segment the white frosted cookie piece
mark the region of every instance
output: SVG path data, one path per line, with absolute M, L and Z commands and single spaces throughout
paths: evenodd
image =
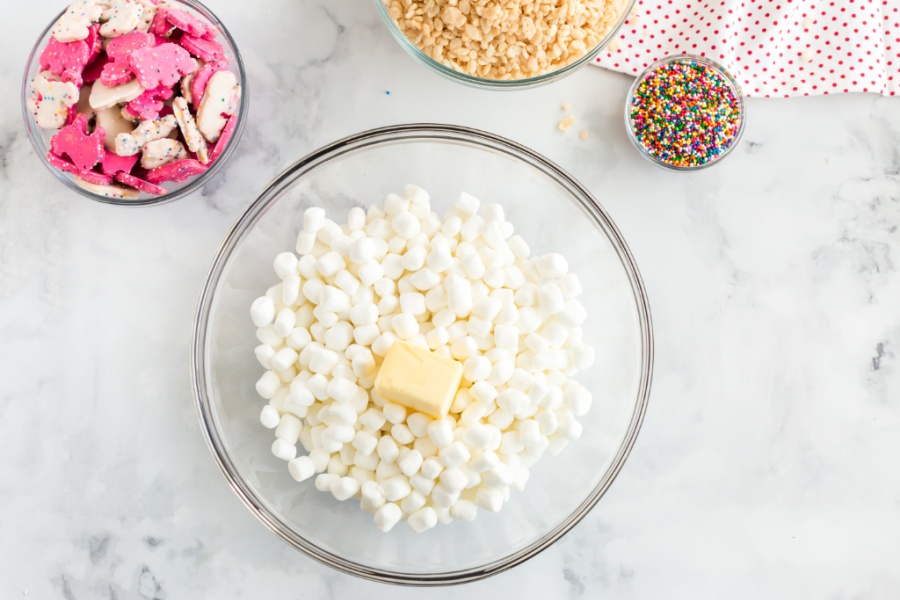
M 211 76 L 198 109 L 196 123 L 200 131 L 209 142 L 217 141 L 227 121 L 227 117 L 235 113 L 240 100 L 241 88 L 237 83 L 235 75 L 229 71 L 218 71 Z
M 181 142 L 167 138 L 163 138 L 149 142 L 143 146 L 141 162 L 141 166 L 146 169 L 151 170 L 175 161 L 188 158 L 188 154 Z
M 143 93 L 144 89 L 135 78 L 127 83 L 113 87 L 107 87 L 99 79 L 93 83 L 90 98 L 90 105 L 95 109 L 109 108 L 121 103 L 125 103 L 135 99 Z
M 65 12 L 57 21 L 53 27 L 52 34 L 55 39 L 60 42 L 69 42 L 86 39 L 89 34 L 89 27 L 100 19 L 103 9 L 95 0 L 77 0 L 69 6 Z
M 172 107 L 174 115 L 178 123 L 187 146 L 190 150 L 196 154 L 201 163 L 206 164 L 209 162 L 209 156 L 207 143 L 197 126 L 196 122 L 190 112 L 187 101 L 182 97 L 178 97 L 173 102 Z
M 142 14 L 144 9 L 143 5 L 135 0 L 115 0 L 102 12 L 101 19 L 106 21 L 100 26 L 100 34 L 106 37 L 115 37 L 127 34 L 133 31 L 137 28 L 141 21 Z
M 76 176 L 72 179 L 81 188 L 96 194 L 112 198 L 127 199 L 138 199 L 140 194 L 137 190 L 132 189 L 116 185 L 105 185 L 95 184 L 84 180 Z
M 135 128 L 133 123 L 123 118 L 119 109 L 115 106 L 108 108 L 96 111 L 96 121 L 97 125 L 103 128 L 105 133 L 104 146 L 111 151 L 115 151 L 116 139 L 119 134 L 127 134 L 132 132 Z
M 46 71 L 38 73 L 32 81 L 29 88 L 28 108 L 38 126 L 45 129 L 60 129 L 66 122 L 70 107 L 76 104 L 79 99 L 79 90 L 73 83 L 60 81 L 58 77 Z
M 168 115 L 152 121 L 144 121 L 135 129 L 130 133 L 124 133 L 116 136 L 115 145 L 115 153 L 121 156 L 131 156 L 139 153 L 144 145 L 152 141 L 164 138 L 174 131 L 177 126 L 176 118 L 172 115 Z

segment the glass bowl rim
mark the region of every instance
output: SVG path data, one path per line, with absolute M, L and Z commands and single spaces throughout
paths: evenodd
M 537 87 L 567 76 L 585 64 L 594 60 L 618 34 L 636 5 L 637 0 L 627 0 L 622 12 L 616 23 L 599 43 L 579 59 L 557 70 L 533 77 L 511 80 L 499 80 L 483 78 L 452 69 L 435 60 L 423 52 L 399 29 L 390 16 L 383 0 L 374 0 L 377 10 L 393 37 L 408 54 L 446 78 L 475 88 L 507 91 Z
M 376 128 L 343 138 L 315 150 L 294 163 L 268 183 L 238 218 L 222 240 L 200 292 L 192 333 L 191 379 L 194 398 L 202 433 L 215 460 L 233 491 L 256 518 L 285 542 L 321 563 L 348 574 L 378 582 L 404 585 L 427 586 L 453 585 L 480 580 L 505 571 L 535 556 L 558 540 L 580 522 L 602 497 L 617 476 L 630 452 L 641 426 L 648 402 L 654 361 L 654 340 L 649 302 L 643 282 L 633 257 L 618 229 L 607 213 L 584 186 L 556 164 L 531 149 L 497 135 L 462 126 L 430 123 L 413 123 Z M 465 569 L 428 573 L 392 571 L 360 564 L 323 549 L 283 523 L 275 514 L 264 507 L 259 492 L 239 475 L 223 443 L 207 383 L 207 335 L 212 304 L 225 267 L 241 242 L 285 186 L 332 160 L 364 148 L 405 141 L 422 141 L 453 142 L 499 153 L 519 160 L 541 171 L 574 196 L 590 214 L 611 242 L 631 284 L 641 339 L 641 369 L 635 402 L 625 436 L 603 478 L 574 511 L 546 534 L 519 550 L 489 563 Z
M 742 88 L 730 71 L 718 62 L 705 56 L 681 53 L 670 55 L 653 62 L 637 75 L 627 94 L 624 109 L 625 124 L 629 139 L 642 156 L 654 164 L 668 171 L 685 172 L 699 171 L 717 164 L 729 156 L 738 145 L 743 135 L 746 123 L 746 108 Z M 704 65 L 721 74 L 734 91 L 739 104 L 740 124 L 732 142 L 725 152 L 713 160 L 700 165 L 692 166 L 676 166 L 663 162 L 653 155 L 638 141 L 632 124 L 630 107 L 636 91 L 641 82 L 651 73 L 663 65 L 673 62 L 687 61 L 691 60 Z
M 59 18 L 64 14 L 68 6 L 55 16 L 39 35 L 27 58 L 21 86 L 20 96 L 21 112 L 27 134 L 33 149 L 42 164 L 61 182 L 71 190 L 87 198 L 101 203 L 119 206 L 144 207 L 161 205 L 183 198 L 197 189 L 214 175 L 229 159 L 238 145 L 244 129 L 249 105 L 249 98 L 245 66 L 237 44 L 228 29 L 215 13 L 199 0 L 173 0 L 199 12 L 205 17 L 204 12 L 214 17 L 217 28 L 224 36 L 234 54 L 241 88 L 241 100 L 234 132 L 226 148 L 212 166 L 182 187 L 164 195 L 135 199 L 116 198 L 100 195 L 80 187 L 63 172 L 47 163 L 46 154 L 49 148 L 40 137 L 40 129 L 34 121 L 27 105 L 30 82 L 29 73 L 43 49 L 41 45 Z

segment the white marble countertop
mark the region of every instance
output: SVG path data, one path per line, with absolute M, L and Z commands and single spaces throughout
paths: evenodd
M 721 165 L 697 174 L 669 174 L 642 161 L 627 140 L 620 114 L 630 78 L 592 68 L 539 90 L 505 94 L 467 89 L 443 80 L 409 59 L 389 36 L 367 0 L 208 2 L 238 40 L 251 74 L 249 123 L 237 154 L 201 192 L 168 206 L 131 210 L 95 204 L 69 192 L 45 171 L 29 145 L 21 122 L 18 91 L 27 51 L 60 3 L 44 0 L 7 7 L 2 39 L 0 115 L 0 441 L 0 598 L 82 599 L 273 598 L 587 598 L 896 598 L 900 585 L 900 183 L 900 112 L 897 101 L 867 95 L 748 102 L 748 127 L 740 149 Z M 377 126 L 412 121 L 450 122 L 489 130 L 533 147 L 570 170 L 586 184 L 616 220 L 637 259 L 651 298 L 657 346 L 654 387 L 644 427 L 623 472 L 593 512 L 558 544 L 519 568 L 471 586 L 427 591 L 387 587 L 341 575 L 292 550 L 256 521 L 229 489 L 200 436 L 188 376 L 190 330 L 198 291 L 220 239 L 241 210 L 272 176 L 308 151 L 344 135 Z M 556 129 L 562 102 L 571 103 L 576 122 L 566 135 Z

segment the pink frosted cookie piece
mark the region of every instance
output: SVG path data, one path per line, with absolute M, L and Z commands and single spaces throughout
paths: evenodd
M 174 92 L 171 88 L 161 85 L 156 88 L 146 90 L 137 98 L 128 103 L 123 110 L 135 119 L 142 121 L 154 120 L 158 118 L 160 110 L 162 110 L 165 101 L 172 97 Z
M 198 68 L 197 61 L 191 57 L 185 49 L 173 43 L 168 43 L 154 48 L 144 48 L 134 51 L 130 56 L 129 62 L 141 85 L 145 89 L 152 89 L 162 85 L 172 87 L 185 75 L 192 73 Z
M 147 180 L 152 183 L 157 184 L 169 181 L 180 183 L 185 181 L 191 177 L 198 175 L 204 172 L 207 167 L 196 160 L 190 159 L 184 159 L 169 163 L 151 170 L 147 175 Z
M 104 146 L 105 133 L 102 127 L 98 126 L 92 134 L 87 135 L 87 119 L 85 115 L 79 114 L 73 123 L 62 128 L 51 140 L 51 152 L 59 157 L 68 156 L 74 165 L 80 169 L 87 171 L 100 162 L 105 153 Z
M 103 50 L 103 40 L 99 33 L 99 24 L 94 24 L 89 29 L 88 37 L 84 41 L 88 44 L 89 52 L 88 64 L 95 60 Z
M 129 62 L 130 57 L 134 51 L 144 48 L 153 47 L 155 39 L 152 35 L 139 31 L 135 31 L 128 34 L 115 38 L 109 42 L 106 51 L 107 55 L 110 60 L 103 68 L 101 79 L 105 86 L 112 87 L 126 83 L 135 77 Z
M 115 179 L 119 182 L 123 184 L 149 194 L 160 196 L 166 194 L 166 190 L 165 189 L 154 184 L 124 172 L 120 172 L 115 175 Z
M 211 164 L 217 160 L 227 147 L 232 137 L 237 121 L 237 115 L 231 115 L 228 119 L 225 126 L 222 131 L 218 140 L 212 147 L 209 153 L 209 163 Z
M 90 48 L 87 42 L 83 40 L 79 40 L 71 42 L 60 42 L 52 37 L 40 55 L 39 62 L 41 69 L 62 76 L 63 81 L 69 81 L 81 87 L 81 75 L 85 68 L 90 57 Z
M 117 172 L 130 173 L 133 169 L 140 156 L 136 154 L 131 156 L 121 156 L 107 149 L 101 162 L 101 169 L 105 175 L 114 176 Z
M 103 53 L 95 60 L 86 66 L 82 74 L 83 83 L 89 84 L 101 79 L 103 70 L 111 61 L 105 53 Z
M 205 90 L 210 79 L 216 72 L 228 69 L 228 61 L 223 58 L 220 59 L 206 63 L 196 72 L 191 82 L 191 99 L 195 99 L 198 105 L 203 97 Z
M 96 185 L 109 185 L 112 181 L 112 177 L 93 171 L 80 169 L 75 165 L 68 161 L 48 151 L 47 160 L 50 165 L 64 172 L 68 172 Z
M 207 62 L 211 62 L 219 59 L 224 56 L 224 51 L 222 46 L 214 40 L 197 37 L 186 34 L 181 37 L 180 42 L 181 46 L 193 55 Z
M 165 17 L 170 24 L 180 30 L 192 36 L 213 39 L 216 35 L 216 31 L 206 23 L 186 11 L 175 8 L 169 8 L 165 10 Z
M 159 8 L 154 16 L 149 28 L 148 32 L 157 36 L 166 37 L 170 36 L 174 32 L 176 28 L 168 21 L 167 16 L 168 8 Z

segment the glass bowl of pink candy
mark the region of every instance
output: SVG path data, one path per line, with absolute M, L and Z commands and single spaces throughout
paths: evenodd
M 268 184 L 239 218 L 220 247 L 203 288 L 194 327 L 192 378 L 202 429 L 214 457 L 235 493 L 262 523 L 294 547 L 329 566 L 360 577 L 395 584 L 435 586 L 464 583 L 500 573 L 536 556 L 568 532 L 593 509 L 621 470 L 638 433 L 648 401 L 653 361 L 653 339 L 648 299 L 636 265 L 619 230 L 591 193 L 564 170 L 530 149 L 493 134 L 453 125 L 407 124 L 366 131 L 328 145 L 302 158 Z M 463 189 L 485 202 L 498 202 L 534 254 L 560 252 L 581 280 L 588 317 L 584 324 L 584 340 L 597 350 L 594 365 L 577 376 L 593 394 L 592 408 L 581 418 L 584 434 L 556 456 L 544 456 L 532 466 L 528 484 L 497 513 L 480 512 L 474 522 L 456 521 L 419 534 L 402 525 L 382 534 L 356 500 L 340 501 L 315 489 L 311 479 L 298 484 L 288 473 L 284 462 L 271 454 L 272 434 L 259 423 L 263 401 L 254 389 L 260 370 L 255 358 L 256 330 L 248 315 L 251 302 L 271 284 L 273 257 L 286 250 L 293 251 L 305 208 L 323 206 L 329 218 L 342 222 L 350 208 L 375 202 L 413 182 L 431 193 L 431 210 L 442 215 Z
M 113 205 L 146 206 L 174 201 L 198 189 L 226 163 L 239 142 L 248 109 L 245 68 L 234 40 L 220 20 L 197 0 L 121 0 L 108 10 L 93 0 L 77 0 L 52 19 L 29 54 L 21 91 L 22 113 L 32 146 L 46 167 L 70 189 L 92 200 Z M 226 108 L 218 108 L 208 91 L 221 90 Z M 104 84 L 106 97 L 92 97 L 93 87 Z M 203 121 L 200 117 L 201 106 L 208 95 L 210 99 Z M 193 98 L 192 90 L 202 98 Z

